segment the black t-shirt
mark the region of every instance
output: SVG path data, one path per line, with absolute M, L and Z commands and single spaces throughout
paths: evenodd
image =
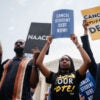
M 79 84 L 85 77 L 85 75 L 83 76 L 80 75 L 78 71 L 77 69 L 77 71 L 70 73 L 57 73 L 51 72 L 51 74 L 47 79 L 46 77 L 46 82 L 51 84 L 51 91 L 50 92 L 51 100 L 79 100 L 79 89 L 78 91 Z

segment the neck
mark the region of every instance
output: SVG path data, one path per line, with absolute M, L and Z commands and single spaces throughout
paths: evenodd
M 21 54 L 16 54 L 17 59 L 18 58 L 22 58 L 24 55 L 23 54 L 19 55 Z
M 69 70 L 67 69 L 60 69 L 60 72 L 63 73 L 69 73 Z

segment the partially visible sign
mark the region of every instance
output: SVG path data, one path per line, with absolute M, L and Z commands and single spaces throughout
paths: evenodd
M 100 6 L 99 6 L 92 8 L 83 10 L 81 11 L 84 19 L 86 19 L 89 24 L 89 27 L 88 27 L 92 40 L 100 39 Z
M 50 92 L 51 90 L 51 86 L 49 86 L 48 89 L 48 95 L 47 100 L 51 100 Z
M 79 89 L 80 94 L 84 96 L 85 98 L 85 100 L 92 100 L 93 99 L 93 95 L 95 90 L 95 86 L 96 84 L 93 78 L 89 72 L 87 72 L 86 75 L 85 81 L 84 79 L 80 84 Z
M 53 12 L 52 23 L 52 32 L 53 38 L 58 38 L 69 37 L 71 33 L 72 35 L 74 32 L 74 19 L 73 10 L 63 9 L 60 10 L 57 10 Z
M 51 31 L 51 24 L 49 23 L 31 23 L 31 24 L 28 35 L 27 37 L 25 46 L 24 51 L 26 53 L 32 53 L 32 49 L 37 48 L 39 48 L 41 50 L 43 47 L 46 41 L 48 35 L 50 35 Z M 48 52 L 47 53 L 48 55 Z

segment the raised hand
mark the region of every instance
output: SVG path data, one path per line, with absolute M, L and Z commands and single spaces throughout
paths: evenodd
M 33 57 L 34 64 L 36 64 L 36 61 L 40 53 L 40 50 L 37 48 L 36 48 L 32 50 L 33 54 L 34 54 Z
M 74 44 L 76 45 L 80 44 L 78 42 L 78 40 L 75 34 L 71 34 L 71 36 L 70 37 Z
M 84 34 L 87 34 L 87 28 L 89 24 L 88 24 L 87 20 L 83 20 L 83 22 Z
M 52 35 L 49 35 L 47 38 L 47 43 L 51 44 L 53 37 L 52 39 Z

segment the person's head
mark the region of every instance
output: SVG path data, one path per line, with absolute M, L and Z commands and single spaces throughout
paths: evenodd
M 74 64 L 72 58 L 67 55 L 64 55 L 64 57 L 63 55 L 59 61 L 59 72 L 64 71 L 72 72 L 75 71 Z
M 21 39 L 17 40 L 15 43 L 14 50 L 16 54 L 16 56 L 20 56 L 19 57 L 23 56 L 24 52 L 23 52 L 25 44 L 25 41 Z

